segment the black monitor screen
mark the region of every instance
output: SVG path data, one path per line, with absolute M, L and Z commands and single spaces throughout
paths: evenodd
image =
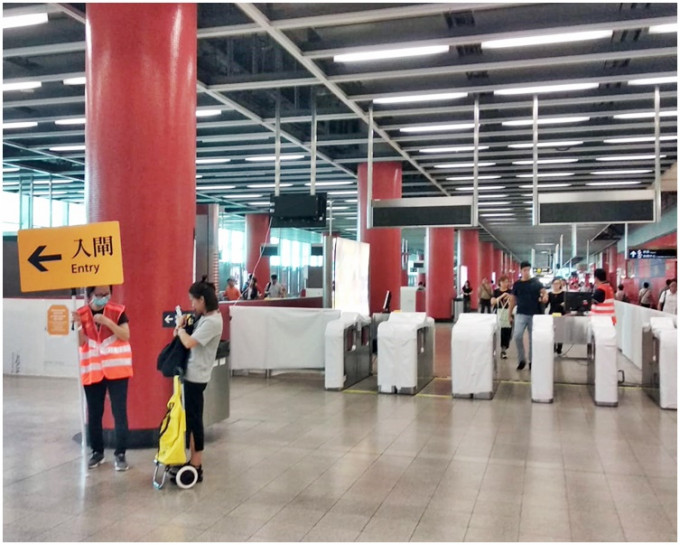
M 261 244 L 261 255 L 264 257 L 271 257 L 279 255 L 279 248 L 278 244 Z
M 581 313 L 590 310 L 592 302 L 592 293 L 588 292 L 566 292 L 565 297 L 565 306 L 567 312 L 574 312 Z
M 310 255 L 313 256 L 323 256 L 323 244 L 312 244 L 311 247 L 311 251 Z

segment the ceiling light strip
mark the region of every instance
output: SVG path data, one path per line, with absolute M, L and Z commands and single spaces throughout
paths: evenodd
M 518 60 L 454 64 L 435 67 L 354 73 L 331 76 L 327 78 L 330 83 L 351 83 L 358 80 L 365 81 L 374 81 L 396 79 L 403 79 L 416 80 L 424 77 L 462 75 L 472 70 L 492 72 L 496 71 L 519 70 L 537 68 L 543 68 L 548 64 L 554 64 L 563 66 L 570 65 L 631 59 L 639 59 L 669 57 L 673 57 L 677 55 L 676 47 L 657 47 L 659 48 L 633 49 L 574 55 L 566 55 L 547 57 L 532 56 Z M 466 89 L 459 89 L 458 92 L 470 92 Z M 630 78 L 630 75 L 620 79 L 624 81 Z
M 676 71 L 664 71 L 660 72 L 646 72 L 635 74 L 589 77 L 542 81 L 517 83 L 499 86 L 487 85 L 481 85 L 466 87 L 455 87 L 438 89 L 437 92 L 465 92 L 469 94 L 484 93 L 500 89 L 511 89 L 525 87 L 529 84 L 536 86 L 594 82 L 601 84 L 625 82 L 636 77 L 666 77 L 675 75 Z M 399 96 L 402 92 L 394 92 L 390 93 L 377 93 L 358 95 L 349 95 L 348 98 L 353 101 L 371 101 L 377 98 Z M 559 105 L 566 99 L 547 99 L 542 102 L 542 106 L 549 105 Z M 412 94 L 432 92 L 432 88 L 419 91 L 414 90 Z M 670 51 L 665 51 L 669 56 L 678 55 L 674 47 Z M 494 109 L 496 105 L 490 104 L 481 109 Z M 580 97 L 573 97 L 570 102 L 578 103 Z M 587 98 L 583 103 L 592 103 L 592 98 Z M 532 103 L 518 103 L 523 107 L 528 106 Z M 619 101 L 626 96 L 618 95 Z M 647 94 L 643 98 L 650 99 Z M 355 75 L 353 82 L 359 76 Z
M 312 59 L 318 59 L 329 58 L 339 54 L 382 49 L 390 49 L 407 46 L 412 47 L 417 47 L 435 45 L 445 45 L 452 47 L 475 44 L 488 41 L 549 34 L 559 34 L 577 31 L 588 31 L 606 29 L 615 31 L 621 30 L 642 28 L 669 23 L 675 23 L 676 19 L 674 16 L 663 16 L 629 20 L 615 20 L 575 25 L 514 31 L 495 32 L 482 34 L 476 34 L 420 40 L 396 42 L 388 44 L 360 46 L 355 46 L 327 49 L 311 50 L 305 53 L 305 57 Z M 475 11 L 479 9 L 479 4 L 476 4 Z M 508 7 L 507 3 L 503 7 Z

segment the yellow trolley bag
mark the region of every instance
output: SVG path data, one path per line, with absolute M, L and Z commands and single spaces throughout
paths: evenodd
M 156 467 L 154 472 L 153 481 L 155 488 L 160 489 L 164 486 L 169 472 L 173 479 L 180 488 L 190 488 L 196 483 L 198 476 L 196 469 L 187 463 L 186 448 L 186 417 L 183 402 L 183 386 L 180 376 L 173 376 L 173 393 L 167 404 L 167 411 L 161 423 L 159 434 L 159 449 L 154 461 Z M 158 474 L 161 465 L 165 467 L 160 482 L 158 478 Z

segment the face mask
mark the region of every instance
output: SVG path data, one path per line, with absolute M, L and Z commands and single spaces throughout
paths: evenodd
M 97 298 L 97 297 L 93 298 L 93 304 L 98 307 L 103 307 L 107 304 L 110 299 L 110 295 L 101 298 Z

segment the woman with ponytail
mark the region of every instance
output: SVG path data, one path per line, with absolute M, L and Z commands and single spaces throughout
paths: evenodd
M 188 463 L 198 470 L 198 482 L 203 481 L 202 462 L 202 455 L 204 448 L 203 408 L 204 404 L 203 393 L 210 379 L 223 328 L 223 321 L 218 306 L 218 301 L 214 284 L 207 282 L 207 276 L 203 276 L 202 280 L 191 285 L 189 289 L 190 301 L 196 317 L 192 335 L 188 334 L 184 328 L 187 316 L 183 316 L 175 331 L 183 345 L 190 350 L 184 384 L 184 399 L 188 433 L 190 440 L 191 457 Z

